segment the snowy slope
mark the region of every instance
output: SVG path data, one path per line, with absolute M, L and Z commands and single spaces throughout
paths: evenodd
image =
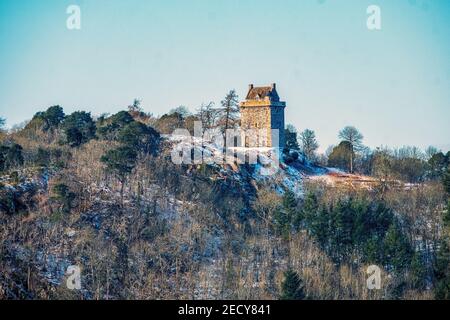
M 195 137 L 179 135 L 166 135 L 163 137 L 173 143 L 173 153 L 176 154 L 175 161 L 193 165 L 203 163 L 220 168 L 221 172 L 226 176 L 238 180 L 242 178 L 243 170 L 247 170 L 253 180 L 257 183 L 269 185 L 274 189 L 281 194 L 288 190 L 292 191 L 300 198 L 303 194 L 303 180 L 312 177 L 326 176 L 330 171 L 329 169 L 312 165 L 310 164 L 301 157 L 297 160 L 288 164 L 284 161 L 284 157 L 276 149 L 270 148 L 246 148 L 238 147 L 230 148 L 228 152 L 223 153 L 221 145 L 212 141 L 206 141 Z M 193 154 L 197 156 L 197 162 L 190 155 Z M 250 153 L 252 159 L 257 161 L 249 161 Z

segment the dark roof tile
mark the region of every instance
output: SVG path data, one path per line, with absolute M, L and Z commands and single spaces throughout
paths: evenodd
M 279 97 L 276 91 L 275 85 L 270 86 L 254 87 L 252 86 L 254 85 L 250 85 L 248 93 L 246 99 L 249 100 L 255 100 L 264 99 L 268 96 L 271 101 L 279 101 Z

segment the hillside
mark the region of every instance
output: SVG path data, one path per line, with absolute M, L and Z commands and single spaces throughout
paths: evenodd
M 383 181 L 375 177 L 353 174 L 312 164 L 302 155 L 292 151 L 281 154 L 279 164 L 263 151 L 257 164 L 217 163 L 175 164 L 170 156 L 176 146 L 190 144 L 190 138 L 170 135 L 167 117 L 153 118 L 141 112 L 124 112 L 95 119 L 82 112 L 60 117 L 60 121 L 50 122 L 48 113 L 36 116 L 24 127 L 6 135 L 1 143 L 5 146 L 4 167 L 0 179 L 0 298 L 8 299 L 280 299 L 286 270 L 294 270 L 302 280 L 305 295 L 312 299 L 433 299 L 437 281 L 435 263 L 445 231 L 442 215 L 446 204 L 446 196 L 441 184 L 433 180 L 413 187 L 399 180 Z M 366 268 L 373 263 L 379 265 L 383 271 L 383 290 L 369 290 L 366 286 Z M 81 290 L 72 290 L 66 286 L 69 266 L 79 266 L 81 270 Z M 209 155 L 220 153 L 220 147 L 209 141 L 194 141 L 192 147 Z

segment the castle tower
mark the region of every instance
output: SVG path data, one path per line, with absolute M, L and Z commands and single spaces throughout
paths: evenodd
M 244 139 L 246 147 L 274 147 L 277 143 L 272 139 L 275 138 L 273 130 L 278 128 L 279 138 L 279 147 L 283 148 L 285 144 L 285 127 L 284 110 L 286 106 L 286 103 L 281 101 L 276 90 L 276 85 L 274 82 L 271 86 L 255 87 L 250 83 L 246 100 L 240 103 L 241 121 L 241 128 L 245 130 L 252 129 L 265 129 L 266 137 L 261 139 L 249 139 L 248 135 Z

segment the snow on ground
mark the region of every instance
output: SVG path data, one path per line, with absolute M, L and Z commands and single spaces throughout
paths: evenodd
M 322 181 L 330 185 L 344 185 L 352 187 L 360 187 L 370 189 L 375 185 L 379 183 L 379 180 L 369 176 L 354 174 L 347 173 L 337 168 L 326 168 L 326 173 L 319 175 L 312 175 L 308 177 L 311 180 L 315 180 Z
M 193 164 L 205 163 L 217 167 L 228 176 L 238 181 L 242 179 L 242 168 L 238 164 L 248 164 L 252 167 L 251 176 L 255 182 L 267 184 L 273 187 L 277 192 L 282 193 L 287 189 L 292 191 L 300 198 L 303 194 L 303 180 L 306 175 L 306 171 L 302 171 L 299 167 L 288 165 L 282 161 L 282 157 L 279 150 L 274 148 L 252 148 L 238 147 L 228 148 L 226 152 L 222 152 L 223 148 L 219 143 L 212 141 L 207 141 L 197 137 L 178 135 L 164 135 L 165 138 L 174 143 L 172 154 L 172 159 L 176 163 Z M 322 174 L 325 170 L 304 164 L 304 167 L 308 166 L 309 172 Z M 198 162 L 191 158 L 191 149 L 196 158 Z
M 330 185 L 334 185 L 354 187 L 360 187 L 370 189 L 380 182 L 372 177 L 363 175 L 347 173 L 337 168 L 330 168 L 312 165 L 300 155 L 299 159 L 288 164 L 283 161 L 283 156 L 279 154 L 278 150 L 273 148 L 253 148 L 237 147 L 229 148 L 228 152 L 222 153 L 223 147 L 220 143 L 212 141 L 207 141 L 197 137 L 178 135 L 164 135 L 165 138 L 174 143 L 174 149 L 179 152 L 183 151 L 189 155 L 181 160 L 185 161 L 189 158 L 192 164 L 198 164 L 204 161 L 210 165 L 218 167 L 223 172 L 237 180 L 241 180 L 240 169 L 237 159 L 241 159 L 241 163 L 250 163 L 254 170 L 250 176 L 258 183 L 264 183 L 270 185 L 281 194 L 287 189 L 292 191 L 299 197 L 303 197 L 303 184 L 304 180 L 321 181 Z M 192 148 L 196 156 L 197 162 L 190 158 Z

